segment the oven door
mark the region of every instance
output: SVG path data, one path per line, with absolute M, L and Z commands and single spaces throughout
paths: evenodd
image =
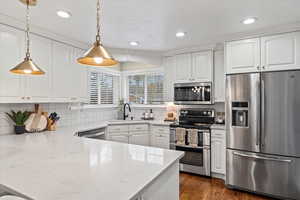
M 175 104 L 183 105 L 198 104 L 212 104 L 212 84 L 210 83 L 177 83 L 179 84 L 174 84 L 174 100 Z
M 185 153 L 184 157 L 180 160 L 180 170 L 184 172 L 192 173 L 201 175 L 210 176 L 210 162 L 211 164 L 210 157 L 210 148 L 209 146 L 199 147 L 195 148 L 195 147 L 184 146 L 180 146 L 176 145 L 175 149 L 179 151 L 184 151 Z

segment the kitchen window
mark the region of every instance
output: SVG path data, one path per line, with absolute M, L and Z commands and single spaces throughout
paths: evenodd
M 96 105 L 94 104 L 109 105 L 113 105 L 118 103 L 119 97 L 120 77 L 112 74 L 101 72 L 90 72 L 89 75 L 89 86 L 90 104 Z
M 150 104 L 155 105 L 164 103 L 163 96 L 163 86 L 164 78 L 163 74 L 139 74 L 137 75 L 129 75 L 128 78 L 128 94 L 129 102 L 135 104 Z

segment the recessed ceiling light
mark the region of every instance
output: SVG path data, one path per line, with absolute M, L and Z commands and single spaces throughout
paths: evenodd
M 139 44 L 139 42 L 135 41 L 133 41 L 129 43 L 131 46 L 138 46 Z
M 71 13 L 67 11 L 62 10 L 58 10 L 60 11 L 57 11 L 57 15 L 62 18 L 70 18 L 71 17 Z
M 254 17 L 251 17 L 247 18 L 243 20 L 242 21 L 243 24 L 247 25 L 255 23 L 257 20 L 258 19 Z
M 176 37 L 181 38 L 187 35 L 186 34 L 185 32 L 177 32 L 176 35 Z

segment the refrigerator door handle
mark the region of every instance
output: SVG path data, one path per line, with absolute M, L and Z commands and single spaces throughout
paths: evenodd
M 265 130 L 265 123 L 264 125 L 265 121 L 265 83 L 263 79 L 261 81 L 261 131 L 260 129 L 261 133 L 261 137 L 260 139 L 262 147 L 264 146 L 264 142 Z
M 260 145 L 261 137 L 260 122 L 261 121 L 260 116 L 260 112 L 257 112 L 256 123 L 256 130 L 257 128 L 256 133 L 257 133 L 256 136 L 256 144 L 258 147 L 260 152 L 260 147 L 261 143 Z M 258 102 L 260 102 L 260 96 L 257 96 L 257 104 L 258 109 L 256 110 L 260 110 L 260 104 Z M 260 83 L 258 80 L 257 85 L 257 89 L 259 92 L 260 87 Z
M 233 152 L 234 155 L 243 157 L 253 159 L 265 160 L 269 161 L 282 162 L 291 163 L 292 161 L 293 160 L 283 159 L 276 158 L 266 157 L 254 155 L 249 155 L 241 153 L 235 152 Z

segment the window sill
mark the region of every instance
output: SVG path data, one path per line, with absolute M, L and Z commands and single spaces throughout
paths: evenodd
M 157 105 L 145 104 L 131 104 L 130 106 L 133 108 L 165 108 L 168 106 L 164 104 L 161 105 Z
M 70 110 L 78 110 L 93 109 L 105 109 L 114 108 L 118 108 L 118 105 L 113 105 L 109 104 L 111 105 L 88 105 L 76 106 L 72 106 L 71 105 Z

